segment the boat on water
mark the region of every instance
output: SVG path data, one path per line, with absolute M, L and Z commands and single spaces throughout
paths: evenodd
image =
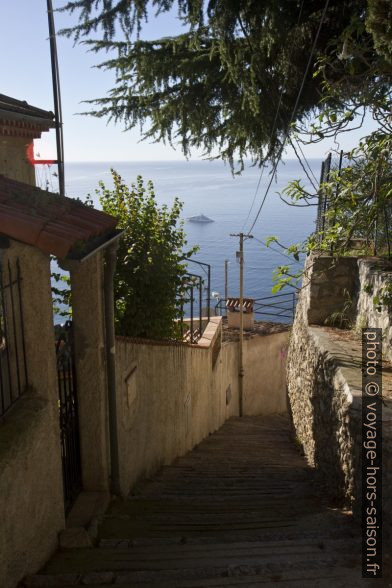
M 213 220 L 206 216 L 202 214 L 194 216 L 188 218 L 187 220 L 190 222 L 199 223 L 209 223 L 214 222 Z

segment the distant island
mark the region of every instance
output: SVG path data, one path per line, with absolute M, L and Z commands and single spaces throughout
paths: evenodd
M 190 222 L 199 223 L 209 223 L 214 222 L 213 220 L 206 216 L 202 214 L 191 217 L 190 216 L 187 220 Z

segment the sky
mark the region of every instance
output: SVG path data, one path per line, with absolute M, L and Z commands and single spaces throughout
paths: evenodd
M 113 74 L 93 67 L 103 59 L 89 52 L 83 45 L 74 46 L 73 40 L 59 37 L 57 42 L 60 73 L 64 131 L 65 161 L 135 161 L 184 160 L 181 150 L 161 143 L 140 142 L 141 134 L 138 128 L 125 132 L 120 124 L 108 123 L 103 119 L 77 115 L 87 108 L 81 101 L 104 96 L 113 85 Z M 44 109 L 53 110 L 53 102 L 46 4 L 46 0 L 0 0 L 0 92 Z M 148 39 L 177 34 L 182 29 L 173 11 L 157 18 L 152 15 L 143 31 L 143 37 Z M 54 131 L 50 131 L 36 146 L 36 153 L 43 158 L 56 158 Z M 360 131 L 344 134 L 340 148 L 347 150 L 355 146 L 360 138 L 374 127 L 372 121 L 368 120 Z M 324 157 L 332 146 L 332 139 L 304 148 L 306 156 L 312 158 Z M 70 25 L 74 21 L 69 14 L 55 13 L 56 31 Z M 62 6 L 65 0 L 53 0 L 54 8 Z M 201 151 L 194 150 L 192 157 L 198 159 L 202 157 Z M 295 156 L 289 148 L 286 153 L 287 159 Z

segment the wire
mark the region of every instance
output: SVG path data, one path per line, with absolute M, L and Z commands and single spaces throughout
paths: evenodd
M 243 224 L 242 228 L 242 232 L 243 232 L 254 206 L 257 195 L 265 168 L 265 164 L 264 163 L 259 177 L 259 178 L 255 191 L 253 198 L 252 203 L 248 212 L 248 214 Z M 272 135 L 271 133 L 271 137 L 272 139 Z
M 291 261 L 292 261 L 292 258 L 288 255 L 277 249 L 269 245 L 268 247 L 266 244 L 266 243 L 259 239 L 255 237 L 253 237 L 253 238 L 268 249 L 270 249 L 275 252 L 285 257 Z
M 272 140 L 274 134 L 282 101 L 283 94 L 285 89 L 285 83 L 283 83 L 280 94 L 278 104 L 276 111 L 268 144 L 270 147 Z M 259 178 L 255 191 L 252 202 L 245 221 L 242 227 L 242 232 L 243 232 L 254 206 L 257 195 L 259 189 L 266 164 L 264 162 L 262 168 Z M 304 4 L 304 0 L 302 0 L 298 17 L 297 22 L 297 26 L 299 25 L 301 18 Z
M 319 182 L 314 173 L 306 157 L 298 140 L 296 138 L 295 140 L 297 145 L 308 168 L 316 184 L 316 186 Z
M 248 232 L 250 233 L 254 227 L 260 215 L 262 209 L 267 197 L 277 170 L 281 157 L 289 132 L 292 123 L 299 103 L 312 60 L 315 49 L 328 6 L 330 0 L 326 0 L 325 4 L 319 25 L 312 47 L 311 51 L 301 84 L 290 119 L 288 127 L 284 137 L 272 172 L 271 177 L 262 201 L 255 218 Z

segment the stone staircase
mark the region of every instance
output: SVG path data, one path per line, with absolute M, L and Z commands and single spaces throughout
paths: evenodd
M 26 578 L 24 584 L 27 588 L 67 587 L 85 585 L 97 588 L 106 588 L 110 586 L 176 588 L 240 587 L 245 588 L 276 586 L 280 588 L 297 587 L 346 587 L 368 586 L 372 582 L 361 579 L 361 553 L 360 530 L 354 523 L 349 512 L 331 508 L 315 481 L 314 471 L 308 467 L 292 437 L 287 415 L 275 415 L 271 417 L 248 417 L 231 419 L 217 432 L 206 439 L 191 452 L 162 470 L 127 499 L 113 501 L 101 525 L 96 547 L 59 551 L 39 574 Z M 378 587 L 392 585 L 385 578 L 376 582 Z

